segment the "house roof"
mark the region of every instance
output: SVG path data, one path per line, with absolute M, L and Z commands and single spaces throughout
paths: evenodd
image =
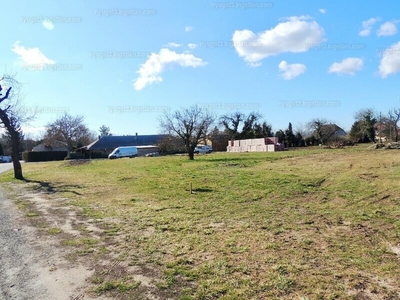
M 346 135 L 346 131 L 342 129 L 342 128 L 335 124 L 331 124 L 327 125 L 324 125 L 330 127 L 330 129 L 334 130 L 335 134 L 335 135 L 340 136 L 344 136 Z
M 135 135 L 133 136 L 109 136 L 103 137 L 97 140 L 86 146 L 86 150 L 95 150 L 114 149 L 118 147 L 125 146 L 145 146 L 157 144 L 164 138 L 168 135 Z
M 37 145 L 32 148 L 32 151 L 43 151 L 42 149 L 48 150 L 59 151 L 66 151 L 68 150 L 66 146 L 61 143 L 55 141 L 51 144 L 43 143 L 41 143 Z
M 324 124 L 326 125 L 322 125 L 321 128 L 323 132 L 332 132 L 334 135 L 339 136 L 345 136 L 346 134 L 346 133 L 342 128 L 335 124 Z M 316 129 L 313 133 L 313 135 L 316 135 L 317 130 Z

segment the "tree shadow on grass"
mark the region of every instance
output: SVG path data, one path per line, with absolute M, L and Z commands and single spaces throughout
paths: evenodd
M 195 193 L 200 193 L 211 192 L 214 190 L 207 188 L 199 188 L 195 189 L 192 189 L 192 192 Z
M 245 166 L 252 166 L 265 162 L 274 162 L 283 159 L 283 157 L 276 156 L 254 157 L 249 157 L 245 156 L 241 157 L 233 157 L 225 156 L 227 157 L 219 158 L 211 158 L 203 161 L 214 163 L 218 166 L 223 166 L 221 167 L 228 166 L 240 165 Z
M 82 194 L 73 189 L 79 189 L 82 187 L 79 185 L 71 185 L 65 184 L 67 185 L 61 185 L 56 187 L 49 182 L 44 181 L 40 181 L 25 179 L 23 180 L 27 183 L 34 183 L 38 185 L 33 190 L 44 191 L 50 194 L 53 194 L 61 192 L 67 192 L 72 193 L 78 195 L 82 195 Z

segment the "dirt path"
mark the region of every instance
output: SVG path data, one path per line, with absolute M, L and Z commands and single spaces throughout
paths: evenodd
M 31 183 L 26 185 L 9 184 L 0 188 L 0 300 L 17 299 L 35 299 L 70 300 L 95 299 L 99 300 L 120 299 L 146 299 L 151 300 L 172 299 L 169 291 L 160 290 L 156 285 L 156 280 L 160 275 L 156 269 L 142 265 L 132 265 L 127 261 L 118 260 L 119 249 L 112 250 L 114 246 L 118 248 L 118 243 L 113 246 L 109 239 L 101 241 L 104 229 L 100 228 L 101 223 L 81 216 L 79 209 L 70 205 L 68 199 L 64 199 L 52 194 L 45 194 L 32 190 L 37 184 Z M 94 291 L 104 282 L 109 282 L 128 276 L 139 285 L 128 293 L 119 293 L 115 291 L 99 292 Z M 64 245 L 63 242 L 83 240 L 98 241 L 95 249 L 89 249 L 93 255 L 85 255 L 88 249 Z M 102 246 L 107 247 L 107 253 L 99 253 Z M 58 233 L 52 233 L 51 229 L 58 229 Z
M 85 279 L 89 277 L 93 271 L 80 265 L 71 266 L 69 262 L 65 259 L 66 254 L 66 250 L 59 247 L 55 247 L 54 242 L 51 238 L 38 237 L 36 229 L 27 225 L 26 217 L 16 206 L 13 201 L 9 200 L 2 189 L 0 190 L 0 299 L 83 299 L 82 291 L 85 285 Z M 84 299 L 89 299 L 86 295 Z

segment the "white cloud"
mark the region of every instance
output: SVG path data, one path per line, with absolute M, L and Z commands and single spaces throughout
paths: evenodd
M 323 14 L 327 13 L 326 12 L 326 9 L 319 9 L 319 12 Z
M 397 33 L 397 29 L 395 23 L 393 22 L 389 22 L 389 21 L 382 24 L 377 32 L 377 35 L 380 36 L 391 36 L 396 34 Z
M 190 43 L 187 45 L 190 49 L 194 49 L 198 46 L 196 44 Z
M 379 69 L 379 73 L 382 78 L 386 78 L 388 75 L 393 74 L 400 72 L 400 42 L 398 42 L 385 50 L 383 53 L 383 56 L 380 63 Z
M 187 26 L 185 28 L 185 32 L 188 32 L 193 30 L 193 27 Z
M 34 70 L 42 69 L 45 65 L 52 65 L 56 63 L 55 61 L 48 58 L 41 52 L 39 48 L 33 47 L 35 48 L 25 48 L 24 46 L 20 46 L 20 41 L 17 41 L 13 46 L 12 51 L 19 55 L 21 60 L 22 60 L 22 65 L 31 69 Z
M 360 36 L 369 36 L 371 32 L 372 26 L 380 19 L 376 18 L 371 18 L 367 20 L 362 22 L 362 28 L 363 28 L 359 33 Z
M 358 71 L 362 69 L 363 65 L 364 64 L 362 59 L 358 58 L 346 58 L 340 62 L 336 62 L 331 65 L 329 69 L 329 73 L 347 74 L 354 75 L 356 71 Z
M 166 45 L 164 45 L 165 47 L 176 48 L 182 46 L 182 44 L 180 44 L 171 42 Z
M 42 24 L 45 28 L 49 30 L 53 30 L 54 29 L 54 25 L 51 20 L 45 20 L 47 19 L 43 20 Z
M 281 61 L 278 67 L 282 73 L 281 76 L 286 80 L 290 80 L 302 74 L 306 71 L 306 66 L 303 64 L 288 64 L 285 60 Z
M 179 54 L 166 48 L 162 48 L 158 54 L 154 53 L 151 54 L 146 62 L 142 64 L 138 72 L 141 76 L 134 82 L 134 86 L 136 90 L 140 90 L 152 83 L 157 82 L 162 82 L 161 72 L 162 74 L 166 69 L 170 67 L 172 68 L 177 66 L 184 67 L 192 67 L 194 68 L 203 66 L 208 64 L 201 59 L 189 53 L 183 53 Z
M 316 21 L 310 21 L 308 17 L 300 16 L 302 17 L 291 17 L 286 19 L 286 22 L 279 23 L 276 27 L 257 34 L 248 29 L 235 31 L 232 38 L 234 46 L 239 56 L 244 58 L 250 65 L 260 65 L 260 61 L 265 58 L 287 52 L 291 52 L 295 53 L 308 51 L 310 45 L 315 45 L 323 42 L 324 30 Z

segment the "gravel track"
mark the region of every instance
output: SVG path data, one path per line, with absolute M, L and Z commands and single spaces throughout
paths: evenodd
M 16 206 L 13 201 L 9 200 L 3 190 L 0 187 L 0 299 L 61 299 L 83 299 L 81 291 L 85 284 L 85 279 L 91 274 L 91 270 L 87 270 L 82 266 L 71 266 L 64 258 L 66 254 L 64 249 L 54 246 L 54 241 L 49 237 L 39 237 L 34 227 L 27 225 L 27 218 Z

